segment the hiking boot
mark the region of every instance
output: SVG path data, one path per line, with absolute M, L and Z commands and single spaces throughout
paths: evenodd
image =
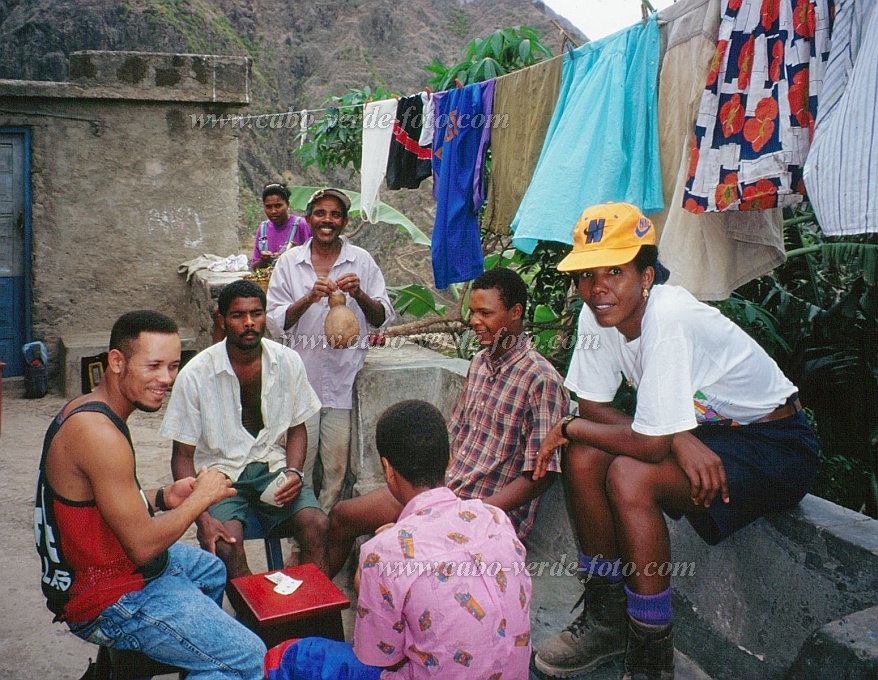
M 628 639 L 625 660 L 623 680 L 674 680 L 674 653 L 672 623 L 665 626 L 656 626 L 640 623 L 631 618 L 628 628 Z
M 551 677 L 564 678 L 579 675 L 610 661 L 613 657 L 623 654 L 626 648 L 627 628 L 626 597 L 622 581 L 615 584 L 583 580 L 584 591 L 580 601 L 584 601 L 582 613 L 560 633 L 546 640 L 540 645 L 533 662 L 536 668 L 544 674 Z

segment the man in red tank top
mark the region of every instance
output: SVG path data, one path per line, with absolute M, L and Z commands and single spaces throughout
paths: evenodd
M 118 319 L 111 334 L 107 369 L 96 391 L 67 403 L 50 426 L 44 444 L 35 503 L 35 539 L 42 566 L 42 587 L 50 610 L 80 638 L 117 649 L 137 649 L 159 661 L 188 669 L 190 678 L 262 678 L 262 660 L 265 649 L 260 639 L 220 609 L 226 571 L 216 556 L 177 542 L 199 514 L 212 504 L 236 493 L 222 473 L 208 470 L 156 490 L 142 490 L 137 480 L 135 457 L 126 421 L 134 410 L 158 411 L 176 376 L 181 356 L 176 322 L 154 311 L 129 312 Z

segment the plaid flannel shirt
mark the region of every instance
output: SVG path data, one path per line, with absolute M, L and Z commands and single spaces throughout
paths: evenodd
M 524 473 L 534 469 L 539 446 L 554 425 L 569 412 L 569 399 L 561 377 L 551 364 L 532 347 L 524 335 L 517 345 L 503 354 L 497 361 L 492 361 L 489 349 L 479 352 L 472 360 L 463 390 L 452 412 L 450 423 L 452 462 L 446 477 L 447 486 L 464 499 L 474 498 L 487 499 Z M 539 500 L 535 500 L 508 513 L 520 537 L 525 538 L 532 529 Z M 560 448 L 547 467 L 549 471 L 560 472 Z

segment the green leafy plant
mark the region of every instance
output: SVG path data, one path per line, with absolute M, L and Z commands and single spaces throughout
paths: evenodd
M 388 287 L 388 292 L 393 301 L 395 310 L 401 314 L 408 313 L 420 319 L 430 313 L 441 316 L 446 313 L 446 307 L 437 303 L 433 294 L 428 288 L 419 284 L 410 284 L 402 287 Z
M 821 464 L 813 491 L 847 507 L 878 517 L 878 462 L 878 344 L 874 341 L 878 334 L 878 239 L 874 235 L 840 239 L 823 236 L 808 205 L 787 209 L 783 232 L 788 260 L 768 275 L 752 281 L 717 306 L 750 332 L 772 355 L 798 387 L 821 443 Z
M 353 89 L 341 97 L 333 96 L 323 103 L 327 109 L 323 114 L 304 134 L 304 140 L 294 152 L 305 166 L 316 164 L 322 173 L 330 169 L 350 169 L 351 176 L 359 170 L 361 164 L 362 144 L 363 107 L 370 100 L 383 100 L 391 97 L 393 93 L 381 87 L 373 89 L 367 86 L 362 89 Z
M 733 321 L 764 347 L 769 354 L 776 355 L 779 349 L 789 353 L 790 347 L 779 332 L 777 319 L 761 305 L 746 298 L 737 293 L 733 293 L 730 297 L 725 300 L 713 303 L 722 313 Z
M 428 81 L 428 85 L 438 90 L 445 90 L 455 86 L 457 80 L 464 85 L 491 79 L 534 64 L 553 55 L 551 50 L 540 42 L 537 29 L 525 26 L 519 26 L 499 30 L 487 36 L 479 38 L 469 43 L 462 52 L 461 59 L 457 64 L 447 67 L 435 57 L 430 64 L 425 65 L 425 69 L 435 75 Z

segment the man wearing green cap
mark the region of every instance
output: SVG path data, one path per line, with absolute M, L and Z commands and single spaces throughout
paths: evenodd
M 540 477 L 554 447 L 569 444 L 561 466 L 580 549 L 580 578 L 584 586 L 584 610 L 568 628 L 540 644 L 534 663 L 539 670 L 554 678 L 582 674 L 618 655 L 625 654 L 625 680 L 670 680 L 674 675 L 670 576 L 670 543 L 665 513 L 677 519 L 684 515 L 707 542 L 714 544 L 764 514 L 793 507 L 805 495 L 816 473 L 817 442 L 802 410 L 796 388 L 756 342 L 714 308 L 701 303 L 681 287 L 657 284 L 656 275 L 668 273 L 657 261 L 655 229 L 635 206 L 612 202 L 586 209 L 575 227 L 573 250 L 557 267 L 572 273 L 584 303 L 577 333 L 599 335 L 599 346 L 575 350 L 564 385 L 578 396 L 579 414 L 558 422 L 542 443 L 534 479 Z M 623 375 L 638 391 L 633 418 L 610 406 Z
M 279 258 L 269 285 L 267 316 L 269 331 L 301 355 L 311 385 L 322 403 L 320 413 L 306 421 L 308 447 L 304 471 L 307 483 L 312 484 L 315 461 L 319 457 L 324 468 L 319 500 L 322 507 L 327 514 L 340 495 L 347 467 L 350 442 L 353 382 L 365 360 L 368 349 L 368 332 L 385 324 L 395 317 L 380 269 L 367 251 L 352 244 L 341 234 L 348 223 L 349 197 L 339 189 L 325 188 L 317 191 L 310 197 L 305 213 L 313 237 L 300 246 L 290 249 Z M 337 289 L 346 294 L 346 305 L 355 314 L 359 327 L 359 341 L 343 348 L 331 348 L 325 337 L 324 324 L 329 311 L 327 297 Z

